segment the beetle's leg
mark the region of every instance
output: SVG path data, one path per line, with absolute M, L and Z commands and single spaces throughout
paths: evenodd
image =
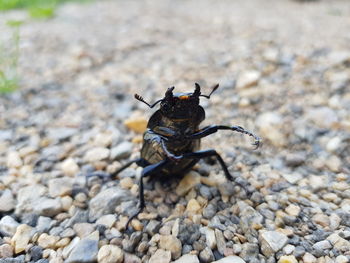
M 258 148 L 260 144 L 260 138 L 251 132 L 246 130 L 243 128 L 239 126 L 234 126 L 216 125 L 212 125 L 204 128 L 197 132 L 186 136 L 187 139 L 199 139 L 205 137 L 218 131 L 219 130 L 229 130 L 236 131 L 241 133 L 246 134 L 254 138 L 255 140 L 256 141 L 252 144 Z
M 92 177 L 97 177 L 103 179 L 101 180 L 115 179 L 115 178 L 120 172 L 124 170 L 131 165 L 131 164 L 136 163 L 140 166 L 144 166 L 142 164 L 145 160 L 142 158 L 137 158 L 139 159 L 135 159 L 128 162 L 121 167 L 115 172 L 111 174 L 103 172 L 96 172 L 90 173 L 86 175 L 86 186 L 88 183 L 88 179 Z
M 128 229 L 128 226 L 131 221 L 140 213 L 141 213 L 144 208 L 145 208 L 144 191 L 143 182 L 143 178 L 151 175 L 160 171 L 169 161 L 170 160 L 166 159 L 158 163 L 149 165 L 145 167 L 144 168 L 142 171 L 139 183 L 139 208 L 137 212 L 130 216 L 126 224 L 125 229 Z

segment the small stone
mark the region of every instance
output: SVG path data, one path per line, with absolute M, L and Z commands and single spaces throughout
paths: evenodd
M 79 167 L 75 161 L 75 160 L 71 158 L 67 158 L 61 165 L 61 169 L 64 174 L 68 176 L 75 176 L 79 171 Z
M 146 227 L 145 228 L 145 232 L 146 232 L 151 236 L 153 236 L 158 233 L 159 229 L 160 229 L 161 223 L 158 221 L 154 220 L 150 220 Z
M 339 137 L 333 137 L 335 138 L 331 138 L 328 142 L 326 146 L 326 150 L 329 152 L 333 152 L 331 153 L 338 152 L 336 151 L 340 148 L 342 141 L 343 140 Z
M 327 107 L 317 107 L 309 110 L 306 114 L 306 119 L 313 122 L 315 124 L 321 128 L 328 128 L 326 129 L 332 128 L 332 126 L 338 122 L 338 117 L 335 111 Z
M 91 149 L 85 153 L 84 160 L 87 162 L 96 162 L 101 161 L 108 158 L 110 155 L 110 150 L 107 148 L 102 147 L 98 147 Z
M 124 259 L 123 263 L 142 263 L 141 259 L 135 255 L 133 255 L 128 253 L 124 253 Z
M 307 252 L 306 252 L 302 258 L 304 263 L 315 263 L 317 260 L 313 255 Z
M 335 248 L 339 250 L 343 249 L 345 247 L 349 248 L 350 246 L 350 242 L 343 238 L 338 235 L 338 233 L 334 233 L 327 237 L 327 241 L 328 239 L 334 247 Z
M 7 158 L 7 166 L 10 168 L 20 168 L 23 164 L 22 160 L 18 152 L 14 151 L 10 152 L 9 151 Z
M 111 133 L 100 133 L 96 135 L 94 139 L 94 145 L 102 147 L 107 147 L 111 145 L 113 140 L 113 134 Z
M 10 216 L 9 216 L 5 215 L 7 216 L 2 217 L 0 221 L 0 231 L 6 235 L 9 236 L 13 236 L 16 232 L 16 230 L 19 225 L 20 224 L 16 221 Z
M 259 71 L 253 70 L 249 70 L 251 71 L 246 71 L 241 73 L 238 78 L 237 81 L 236 85 L 237 89 L 242 89 L 251 87 L 257 84 L 261 76 L 261 74 Z
M 297 259 L 293 256 L 283 256 L 279 259 L 278 263 L 298 263 Z
M 5 189 L 2 193 L 0 197 L 0 212 L 8 212 L 14 209 L 16 204 L 16 202 L 10 189 Z
M 279 114 L 275 112 L 265 112 L 258 116 L 256 123 L 259 128 L 260 132 L 260 136 L 269 140 L 274 146 L 278 147 L 282 147 L 287 144 L 287 141 L 286 136 L 281 130 L 281 128 L 283 124 L 283 117 Z
M 242 246 L 242 250 L 239 256 L 244 260 L 249 262 L 252 260 L 257 258 L 259 253 L 259 247 L 257 244 L 249 243 L 244 243 Z
M 327 240 L 323 240 L 321 241 L 320 241 L 314 244 L 313 247 L 314 249 L 319 250 L 323 250 L 330 249 L 332 248 L 332 244 Z
M 287 209 L 285 209 L 288 214 L 292 216 L 298 216 L 301 210 L 302 209 L 298 206 L 293 204 L 291 204 L 287 207 L 285 208 Z
M 36 262 L 36 261 L 40 260 L 43 256 L 43 248 L 42 248 L 39 246 L 34 246 L 30 248 L 30 252 L 31 260 Z
M 17 254 L 22 252 L 25 251 L 26 248 L 32 236 L 32 234 L 33 228 L 27 225 L 23 224 L 17 227 L 15 235 L 13 236 L 11 240 L 11 244 L 15 249 L 15 253 Z
M 225 239 L 223 235 L 222 231 L 218 230 L 220 229 L 215 229 L 215 235 L 217 244 L 217 248 L 220 254 L 223 255 L 224 255 L 225 250 L 226 248 L 226 244 Z
M 288 237 L 286 235 L 276 231 L 268 231 L 264 232 L 260 235 L 261 249 L 264 255 L 268 257 L 272 256 L 286 245 L 288 241 Z
M 148 120 L 143 117 L 130 117 L 130 118 L 124 121 L 124 125 L 131 130 L 134 131 L 138 133 L 142 133 L 146 130 L 147 126 Z
M 189 214 L 194 214 L 198 213 L 201 208 L 201 207 L 197 200 L 195 199 L 190 199 L 188 203 L 186 208 L 186 212 L 191 213 Z
M 290 244 L 288 244 L 283 248 L 283 252 L 288 255 L 292 254 L 295 248 L 296 247 Z
M 63 251 L 62 252 L 62 256 L 65 258 L 67 258 L 80 241 L 80 238 L 79 237 L 75 237 L 69 244 L 68 246 L 64 247 Z
M 131 155 L 133 148 L 133 144 L 127 141 L 121 143 L 115 147 L 112 148 L 110 154 L 110 159 L 113 160 L 118 160 L 127 158 Z
M 0 246 L 0 258 L 9 258 L 13 256 L 13 247 L 11 245 L 7 244 L 4 244 Z
M 157 249 L 157 250 L 151 257 L 149 261 L 149 263 L 170 263 L 171 259 L 171 253 L 172 252 L 161 249 Z
M 216 261 L 211 262 L 214 263 L 246 263 L 246 261 L 242 259 L 243 258 L 236 256 L 231 256 L 233 255 L 226 257 L 225 257 Z
M 73 228 L 79 237 L 82 238 L 86 237 L 94 231 L 94 225 L 93 225 L 89 223 L 78 223 L 74 225 Z
M 312 219 L 315 223 L 321 225 L 322 227 L 326 227 L 330 225 L 330 221 L 328 216 L 324 214 L 317 214 L 313 216 Z
M 115 208 L 123 202 L 125 202 L 130 200 L 134 197 L 131 196 L 129 191 L 116 187 L 111 187 L 113 188 L 108 188 L 104 190 L 99 193 L 93 198 L 90 200 L 89 205 L 89 216 L 91 221 L 95 221 L 95 220 L 103 215 L 110 214 L 114 213 Z
M 163 249 L 167 250 L 171 252 L 171 256 L 173 260 L 179 258 L 181 254 L 182 246 L 181 241 L 177 238 L 171 235 L 167 235 L 165 236 L 161 235 L 159 244 L 161 249 Z
M 336 257 L 335 262 L 338 263 L 348 263 L 349 261 L 348 257 L 347 257 L 343 255 L 340 255 Z
M 180 228 L 180 220 L 178 217 L 175 221 L 173 226 L 171 230 L 172 235 L 176 237 L 178 236 Z
M 128 252 L 133 252 L 135 248 L 139 243 L 142 237 L 142 232 L 138 231 L 132 233 L 129 240 L 127 239 L 125 239 L 122 241 L 123 249 L 124 250 Z
M 49 180 L 48 184 L 50 196 L 54 198 L 57 197 L 61 196 L 70 195 L 72 191 L 74 182 L 75 181 L 71 178 L 67 177 L 63 177 L 61 178 L 57 178 Z
M 44 233 L 39 236 L 38 241 L 37 241 L 39 246 L 45 249 L 48 248 L 54 248 L 56 243 L 58 242 L 60 238 L 57 236 L 52 236 L 45 233 Z
M 36 201 L 33 208 L 34 208 L 33 212 L 43 216 L 52 217 L 58 214 L 62 211 L 62 205 L 59 198 L 54 199 L 43 197 Z
M 67 237 L 63 238 L 56 243 L 55 246 L 55 247 L 60 248 L 65 247 L 70 243 L 71 239 Z
M 40 216 L 39 216 L 36 227 L 37 232 L 48 232 L 48 231 L 52 226 L 52 219 L 48 217 Z
M 215 249 L 217 245 L 215 234 L 215 231 L 213 229 L 206 227 L 201 229 L 201 232 L 205 234 L 206 239 L 206 243 L 209 248 L 211 249 Z
M 99 263 L 123 263 L 124 253 L 119 247 L 113 245 L 105 245 L 101 247 L 98 252 L 97 259 Z
M 214 255 L 212 251 L 209 247 L 205 247 L 199 254 L 199 258 L 201 262 L 205 263 L 209 263 L 214 261 Z
M 175 191 L 177 195 L 181 196 L 185 196 L 192 188 L 198 184 L 200 184 L 200 174 L 194 171 L 190 171 L 189 173 L 185 175 L 178 185 Z
M 113 214 L 107 214 L 109 215 L 105 215 L 101 217 L 96 221 L 96 225 L 103 225 L 107 227 L 108 228 L 110 228 L 115 224 L 116 220 L 116 216 Z
M 189 254 L 187 254 L 180 257 L 180 258 L 172 262 L 175 263 L 200 263 L 197 256 L 195 255 Z
M 97 260 L 98 248 L 98 240 L 84 239 L 80 240 L 72 250 L 68 258 L 65 262 L 66 263 L 89 263 L 94 262 Z
M 119 183 L 120 183 L 120 187 L 124 189 L 128 189 L 132 188 L 132 187 L 134 184 L 133 180 L 129 177 L 124 177 L 126 178 L 122 178 Z

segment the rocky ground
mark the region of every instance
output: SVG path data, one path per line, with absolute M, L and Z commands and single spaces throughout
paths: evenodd
M 0 237 L 0 262 L 108 262 L 175 262 L 179 263 L 214 262 L 344 263 L 350 261 L 350 50 L 350 4 L 345 0 L 308 2 L 280 1 L 209 1 L 97 1 L 86 5 L 66 4 L 59 9 L 56 17 L 48 21 L 29 21 L 21 27 L 21 57 L 19 70 L 22 81 L 20 90 L 0 97 Z M 208 116 L 204 124 L 238 124 L 260 135 L 264 146 L 254 151 L 245 137 L 225 130 L 203 140 L 201 148 L 215 148 L 223 156 L 236 179 L 236 183 L 228 183 L 218 165 L 209 161 L 200 163 L 184 178 L 166 182 L 150 181 L 145 186 L 147 209 L 132 222 L 129 232 L 124 229 L 126 220 L 136 209 L 140 168 L 132 166 L 123 172 L 113 181 L 91 177 L 86 181 L 86 175 L 110 174 L 128 160 L 139 156 L 143 126 L 152 113 L 145 105 L 133 99 L 133 93 L 139 93 L 150 103 L 162 97 L 167 87 L 175 85 L 177 91 L 193 91 L 195 81 L 200 83 L 204 93 L 209 93 L 211 84 L 220 83 L 220 87 L 210 100 L 201 100 Z M 20 11 L 0 15 L 1 22 L 26 15 Z M 9 29 L 1 28 L 3 39 L 10 35 Z M 237 184 L 247 185 L 244 190 Z

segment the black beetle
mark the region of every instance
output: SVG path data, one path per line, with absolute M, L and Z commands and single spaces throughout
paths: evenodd
M 252 136 L 256 141 L 252 144 L 258 148 L 261 140 L 252 133 L 239 126 L 234 126 L 212 125 L 199 129 L 199 125 L 205 118 L 205 111 L 199 104 L 199 98 L 202 97 L 209 99 L 211 95 L 219 86 L 219 84 L 215 85 L 209 95 L 202 95 L 200 89 L 200 85 L 196 83 L 194 93 L 173 93 L 174 87 L 169 88 L 166 92 L 164 98 L 157 101 L 151 105 L 144 100 L 141 96 L 135 94 L 135 98 L 152 108 L 160 102 L 160 109 L 153 114 L 148 122 L 147 129 L 144 134 L 140 158 L 128 162 L 112 175 L 113 177 L 136 161 L 136 163 L 143 168 L 139 184 L 139 210 L 129 218 L 126 226 L 145 208 L 143 178 L 149 176 L 161 173 L 163 175 L 174 175 L 183 174 L 194 166 L 201 158 L 214 156 L 220 164 L 227 178 L 232 181 L 233 179 L 225 163 L 221 157 L 214 149 L 204 150 L 199 150 L 200 144 L 200 139 L 221 130 L 231 130 Z

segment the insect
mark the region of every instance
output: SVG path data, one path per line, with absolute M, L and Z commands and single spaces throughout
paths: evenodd
M 165 94 L 164 98 L 158 100 L 152 104 L 147 103 L 140 95 L 135 94 L 135 98 L 144 103 L 151 108 L 155 107 L 160 102 L 160 107 L 150 118 L 148 122 L 147 129 L 143 136 L 143 144 L 140 158 L 128 162 L 112 175 L 114 176 L 132 164 L 136 163 L 143 168 L 139 184 L 139 207 L 136 213 L 131 216 L 127 222 L 126 229 L 133 218 L 135 218 L 145 207 L 143 180 L 146 177 L 161 173 L 161 175 L 174 175 L 183 174 L 190 169 L 201 159 L 207 157 L 215 157 L 221 166 L 227 179 L 232 181 L 233 178 L 228 170 L 227 166 L 220 155 L 214 149 L 200 150 L 200 139 L 221 130 L 229 130 L 234 131 L 248 135 L 254 138 L 253 146 L 259 147 L 260 141 L 259 137 L 239 126 L 212 125 L 199 129 L 199 125 L 205 118 L 205 111 L 200 105 L 200 96 L 209 99 L 213 92 L 218 89 L 219 84 L 215 85 L 209 95 L 202 95 L 200 85 L 196 83 L 194 92 L 190 93 L 173 93 L 174 87 L 168 88 Z

